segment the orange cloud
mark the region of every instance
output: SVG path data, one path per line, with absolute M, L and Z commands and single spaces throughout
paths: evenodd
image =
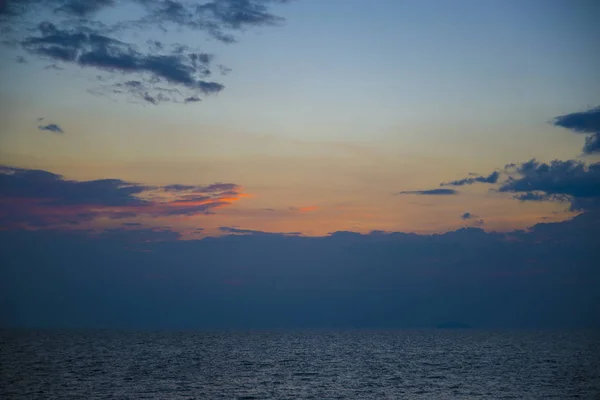
M 115 179 L 103 179 L 91 181 L 81 181 L 67 180 L 63 177 L 46 171 L 29 170 L 3 166 L 0 170 L 0 181 L 4 189 L 0 196 L 0 226 L 15 228 L 63 228 L 84 223 L 95 223 L 101 220 L 118 220 L 145 217 L 155 218 L 164 217 L 168 218 L 185 217 L 213 213 L 213 209 L 228 206 L 249 195 L 242 193 L 241 186 L 231 183 L 215 183 L 207 186 L 174 184 L 163 186 L 148 186 Z

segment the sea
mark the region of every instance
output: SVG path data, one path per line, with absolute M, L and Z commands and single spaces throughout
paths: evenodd
M 111 331 L 37 331 L 0 330 L 0 399 L 379 399 L 600 399 L 600 337 L 598 332 L 580 331 L 495 331 L 450 329 L 446 330 L 401 330 L 379 331 L 362 330 L 240 331 L 123 332 Z

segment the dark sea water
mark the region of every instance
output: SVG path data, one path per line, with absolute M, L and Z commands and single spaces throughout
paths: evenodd
M 573 398 L 600 399 L 600 340 L 597 332 L 546 332 L 454 330 L 400 331 L 306 331 L 209 333 L 205 332 L 149 333 L 94 331 L 67 332 L 49 331 L 4 331 L 0 333 L 0 399 L 116 398 L 121 399 L 359 399 L 562 399 Z

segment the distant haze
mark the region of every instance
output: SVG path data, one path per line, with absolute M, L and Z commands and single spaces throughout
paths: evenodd
M 99 235 L 41 232 L 1 233 L 3 266 L 0 272 L 0 313 L 4 326 L 25 327 L 198 328 L 428 328 L 451 320 L 482 328 L 527 328 L 598 327 L 600 311 L 598 256 L 598 215 L 585 214 L 567 222 L 537 225 L 529 232 L 489 233 L 473 228 L 431 236 L 397 233 L 374 233 L 366 235 L 345 232 L 314 238 L 252 232 L 194 241 L 176 241 L 177 235 L 167 231 L 121 230 Z

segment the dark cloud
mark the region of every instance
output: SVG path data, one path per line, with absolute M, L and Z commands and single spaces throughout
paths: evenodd
M 46 204 L 59 205 L 90 204 L 101 206 L 115 206 L 142 205 L 148 203 L 135 196 L 151 188 L 117 179 L 107 179 L 88 181 L 77 181 L 65 180 L 62 176 L 41 170 L 32 170 L 9 167 L 0 167 L 0 193 L 1 197 L 39 199 Z
M 46 125 L 40 125 L 39 124 L 38 129 L 45 131 L 49 131 L 55 133 L 64 133 L 63 129 L 58 125 L 56 124 L 48 124 Z
M 458 193 L 456 190 L 450 189 L 433 189 L 429 190 L 421 190 L 407 191 L 403 191 L 396 194 L 400 195 L 410 194 L 417 195 L 454 195 Z
M 553 125 L 561 127 L 580 133 L 595 133 L 600 132 L 600 106 L 587 111 L 572 113 L 556 117 L 553 121 Z
M 197 188 L 195 187 L 197 186 L 189 185 L 174 184 L 172 185 L 167 185 L 162 188 L 166 191 L 180 192 L 178 191 L 189 191 Z
M 148 9 L 148 15 L 140 22 L 144 24 L 158 24 L 164 27 L 170 24 L 195 30 L 205 31 L 215 39 L 225 43 L 236 43 L 236 38 L 231 32 L 245 29 L 256 26 L 278 25 L 285 20 L 273 14 L 268 10 L 271 4 L 289 2 L 285 0 L 222 0 L 210 1 L 203 3 L 168 0 L 137 0 Z
M 585 141 L 583 149 L 583 153 L 586 154 L 591 154 L 600 152 L 600 132 L 597 132 L 585 138 Z
M 227 206 L 238 200 L 242 196 L 241 189 L 238 185 L 219 183 L 205 186 L 169 185 L 162 187 L 148 186 L 116 179 L 104 179 L 88 181 L 65 180 L 62 176 L 45 171 L 23 169 L 11 167 L 0 167 L 0 203 L 4 207 L 0 213 L 0 227 L 52 227 L 90 222 L 98 218 L 123 219 L 141 216 L 160 217 L 175 215 L 192 215 L 212 213 L 217 208 Z M 195 194 L 198 188 L 202 189 L 202 195 Z
M 268 232 L 256 230 L 242 229 L 231 227 L 221 227 L 218 229 L 222 232 L 230 234 L 247 235 L 264 235 L 287 236 L 300 236 L 303 234 L 300 232 L 294 232 L 278 233 Z
M 496 233 L 470 227 L 437 235 L 421 235 L 398 232 L 366 234 L 339 232 L 323 237 L 308 237 L 280 234 L 256 234 L 251 230 L 224 228 L 224 232 L 242 232 L 197 240 L 179 240 L 179 235 L 168 228 L 142 229 L 127 227 L 94 234 L 83 231 L 0 231 L 2 247 L 2 267 L 0 271 L 0 313 L 4 327 L 80 327 L 176 329 L 182 328 L 429 328 L 448 320 L 462 321 L 478 328 L 565 328 L 598 327 L 600 311 L 600 271 L 598 267 L 600 227 L 599 214 L 585 213 L 567 222 L 537 224 L 526 231 Z
M 565 128 L 577 133 L 587 134 L 591 134 L 591 136 L 586 137 L 583 149 L 583 154 L 591 154 L 600 152 L 600 106 L 587 111 L 568 114 L 557 117 L 552 121 L 554 125 Z
M 115 0 L 69 0 L 71 1 L 66 1 L 55 9 L 58 12 L 62 12 L 73 15 L 79 17 L 88 17 L 102 9 L 108 7 L 115 5 Z
M 520 194 L 513 196 L 517 199 L 523 201 L 544 201 L 553 200 L 552 196 L 546 194 L 541 192 L 529 192 L 521 194 Z
M 283 19 L 271 13 L 269 8 L 274 4 L 287 2 L 283 0 L 226 0 L 210 1 L 199 4 L 195 1 L 155 0 L 129 0 L 118 2 L 114 0 L 8 0 L 0 12 L 0 28 L 11 35 L 5 41 L 12 44 L 18 44 L 31 54 L 61 63 L 68 63 L 106 73 L 102 80 L 111 80 L 112 84 L 90 89 L 92 94 L 110 96 L 129 95 L 142 102 L 156 105 L 164 102 L 195 103 L 201 101 L 201 96 L 218 93 L 225 88 L 223 84 L 209 80 L 212 70 L 213 55 L 189 49 L 185 45 L 164 43 L 151 36 L 146 38 L 146 49 L 117 38 L 133 33 L 137 35 L 149 35 L 159 26 L 165 31 L 182 28 L 205 32 L 211 37 L 226 43 L 236 42 L 233 32 L 259 26 L 278 25 Z M 142 6 L 144 15 L 137 20 L 106 23 L 98 19 L 99 12 L 112 8 L 124 7 L 128 3 Z M 216 66 L 222 75 L 230 70 L 220 64 Z M 123 82 L 122 76 L 133 75 L 135 80 Z M 38 35 L 32 35 L 32 25 L 37 27 Z
M 498 171 L 495 171 L 487 176 L 475 176 L 469 177 L 462 179 L 440 184 L 440 186 L 457 186 L 470 185 L 476 183 L 486 183 L 493 184 L 497 183 L 500 175 Z
M 189 97 L 184 100 L 185 103 L 191 103 L 200 102 L 201 100 L 200 98 L 196 96 L 191 96 L 193 97 Z
M 202 16 L 209 19 L 208 26 L 217 26 L 221 24 L 228 28 L 237 30 L 256 25 L 274 25 L 283 22 L 282 18 L 269 13 L 267 4 L 276 2 L 283 3 L 287 0 L 265 0 L 261 1 L 239 0 L 230 0 L 228 1 L 212 1 L 202 5 L 197 6 L 196 11 L 198 16 Z
M 239 189 L 239 185 L 230 183 L 221 183 L 220 182 L 204 187 L 199 187 L 195 189 L 194 190 L 194 191 L 202 193 L 218 191 L 221 192 L 231 191 L 235 191 Z
M 469 212 L 466 212 L 461 215 L 461 219 L 465 221 L 469 221 L 472 225 L 477 226 L 481 226 L 485 224 L 484 220 L 480 218 L 480 217 Z
M 549 163 L 544 163 L 533 159 L 520 164 L 510 164 L 505 167 L 511 174 L 507 180 L 502 182 L 498 190 L 502 192 L 511 192 L 516 194 L 516 198 L 523 201 L 543 201 L 547 200 L 569 202 L 571 210 L 597 209 L 600 204 L 600 162 L 588 165 L 582 162 L 573 160 L 555 160 Z
M 224 183 L 219 182 L 206 186 L 184 185 L 177 184 L 175 185 L 168 185 L 163 187 L 164 190 L 174 192 L 191 191 L 195 193 L 210 193 L 214 192 L 229 193 L 233 194 L 239 190 L 240 186 L 236 184 L 230 183 Z
M 53 23 L 45 22 L 39 25 L 40 35 L 27 37 L 22 43 L 23 47 L 31 53 L 47 57 L 55 61 L 59 61 L 73 63 L 83 67 L 91 67 L 102 70 L 124 74 L 149 75 L 148 81 L 144 82 L 136 80 L 114 85 L 115 89 L 121 89 L 136 94 L 144 100 L 154 104 L 164 101 L 170 101 L 171 97 L 165 95 L 165 91 L 156 91 L 151 95 L 148 82 L 160 83 L 186 89 L 191 93 L 213 94 L 223 90 L 223 85 L 202 79 L 210 75 L 210 65 L 211 57 L 206 54 L 173 52 L 165 54 L 157 54 L 143 53 L 136 50 L 134 46 L 103 35 L 74 30 L 70 31 L 57 28 Z

